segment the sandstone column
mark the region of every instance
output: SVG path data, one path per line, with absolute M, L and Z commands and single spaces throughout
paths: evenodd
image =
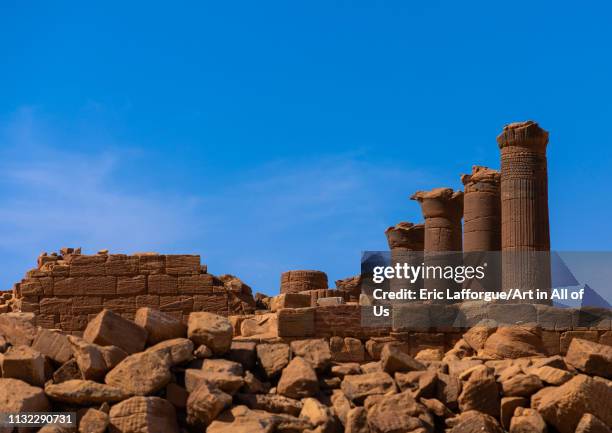
M 424 248 L 424 262 L 426 266 L 431 268 L 435 267 L 456 266 L 461 264 L 462 236 L 462 229 L 461 222 L 463 211 L 463 191 L 454 191 L 449 188 L 438 188 L 430 191 L 421 191 L 414 194 L 411 199 L 416 200 L 420 203 L 425 221 Z M 458 287 L 454 281 L 430 275 L 430 277 L 424 279 L 423 286 L 427 291 L 455 291 Z M 433 303 L 444 303 L 448 301 L 432 301 Z
M 464 175 L 460 178 L 464 186 L 464 229 L 463 248 L 464 252 L 481 251 L 500 251 L 501 245 L 500 172 L 481 166 L 473 166 L 471 175 Z
M 400 222 L 394 226 L 387 228 L 385 232 L 390 250 L 391 260 L 391 265 L 395 267 L 396 265 L 404 266 L 404 264 L 411 266 L 419 266 L 423 261 L 424 237 L 424 225 L 407 222 Z M 395 291 L 403 289 L 413 289 L 418 290 L 422 285 L 420 280 L 414 283 L 401 279 L 392 279 L 389 284 L 390 290 Z
M 389 247 L 391 251 L 423 251 L 424 247 L 424 224 L 415 224 L 408 222 L 401 222 L 393 226 L 389 227 L 385 231 Z
M 501 210 L 500 187 L 500 172 L 481 166 L 472 166 L 472 174 L 460 176 L 464 187 L 464 236 L 463 240 L 464 264 L 468 266 L 487 266 L 484 279 L 467 279 L 463 286 L 468 289 L 476 291 L 499 291 L 501 287 L 501 262 L 500 258 L 501 242 Z
M 463 192 L 459 191 L 454 192 L 451 188 L 437 188 L 430 191 L 418 191 L 410 198 L 418 201 L 421 205 L 423 215 L 425 219 L 424 252 L 444 252 L 455 251 L 457 252 L 462 250 L 462 235 L 461 220 L 463 212 Z
M 532 121 L 508 124 L 497 138 L 501 154 L 501 203 L 503 270 L 502 286 L 505 291 L 515 288 L 525 290 L 534 289 L 549 290 L 551 281 L 549 254 L 550 246 L 546 149 L 548 142 L 548 132 L 540 128 L 538 124 Z

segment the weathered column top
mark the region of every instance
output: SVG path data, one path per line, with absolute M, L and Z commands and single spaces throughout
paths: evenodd
M 416 251 L 422 251 L 424 247 L 424 224 L 414 224 L 410 222 L 401 222 L 392 227 L 386 228 L 385 233 L 390 249 L 401 248 Z
M 472 174 L 465 174 L 461 176 L 461 180 L 464 186 L 465 193 L 471 192 L 488 191 L 494 192 L 499 188 L 500 182 L 500 173 L 499 171 L 482 166 L 474 165 L 472 168 Z
M 530 120 L 523 122 L 517 122 L 509 124 L 504 127 L 502 132 L 497 138 L 498 145 L 500 149 L 511 146 L 515 146 L 527 148 L 545 153 L 548 141 L 549 133 L 540 127 L 536 122 Z
M 436 188 L 429 191 L 419 191 L 412 195 L 410 199 L 418 201 L 421 205 L 422 211 L 424 218 L 444 217 L 449 218 L 457 218 L 461 219 L 463 212 L 463 197 L 464 193 L 461 191 L 455 191 L 450 188 Z

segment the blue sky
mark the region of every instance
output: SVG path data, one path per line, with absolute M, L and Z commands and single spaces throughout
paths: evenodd
M 552 247 L 559 250 L 612 250 L 611 212 L 612 140 L 608 125 L 612 116 L 611 3 L 537 2 L 375 1 L 348 2 L 316 1 L 252 2 L 98 2 L 3 2 L 0 6 L 0 156 L 0 288 L 7 289 L 34 265 L 37 254 L 67 246 L 82 246 L 87 253 L 107 248 L 115 252 L 147 251 L 200 253 L 212 273 L 234 273 L 262 292 L 276 292 L 281 271 L 311 267 L 326 271 L 332 280 L 358 273 L 360 251 L 386 248 L 384 229 L 400 220 L 420 221 L 419 207 L 407 199 L 415 190 L 443 186 L 460 187 L 459 176 L 475 164 L 500 166 L 495 138 L 505 123 L 533 118 L 550 131 L 549 160 Z

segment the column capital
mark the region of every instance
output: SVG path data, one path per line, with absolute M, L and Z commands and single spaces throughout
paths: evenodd
M 452 188 L 436 188 L 429 191 L 419 191 L 412 195 L 410 199 L 418 201 L 421 205 L 424 218 L 446 217 L 454 218 L 457 217 L 460 219 L 463 212 L 463 191 L 454 191 Z
M 385 233 L 390 249 L 401 248 L 413 251 L 422 251 L 424 247 L 424 224 L 414 224 L 410 222 L 401 222 L 392 227 L 386 228 Z
M 487 191 L 494 192 L 498 191 L 501 177 L 499 171 L 482 166 L 474 165 L 471 174 L 465 174 L 461 176 L 461 181 L 464 186 L 465 193 L 482 191 L 489 192 Z
M 501 150 L 506 147 L 515 146 L 522 147 L 545 153 L 548 142 L 549 133 L 540 127 L 536 122 L 530 120 L 528 121 L 512 123 L 504 126 L 502 133 L 497 138 L 498 145 Z

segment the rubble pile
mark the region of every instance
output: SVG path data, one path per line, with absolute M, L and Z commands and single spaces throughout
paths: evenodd
M 562 433 L 611 432 L 612 423 L 612 347 L 573 337 L 564 356 L 548 356 L 538 328 L 516 326 L 492 328 L 481 324 L 469 329 L 446 354 L 438 348 L 423 348 L 414 355 L 409 342 L 390 338 L 368 340 L 364 346 L 356 339 L 328 338 L 290 339 L 277 337 L 237 338 L 236 322 L 209 312 L 191 312 L 186 324 L 170 314 L 142 306 L 131 320 L 104 308 L 87 325 L 81 336 L 34 326 L 32 313 L 7 313 L 0 316 L 0 366 L 0 412 L 56 411 L 78 413 L 78 430 L 48 425 L 39 432 L 84 432 L 161 433 L 188 432 L 230 433 L 289 432 L 349 433 L 434 432 L 557 432 Z

